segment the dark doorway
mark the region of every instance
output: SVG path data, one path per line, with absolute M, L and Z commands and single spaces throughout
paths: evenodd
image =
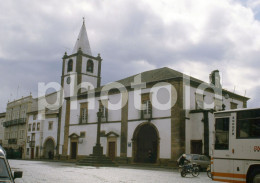
M 53 159 L 54 155 L 54 142 L 52 138 L 48 138 L 45 142 L 44 147 L 45 148 L 44 155 L 45 158 Z
M 39 147 L 37 145 L 36 150 L 36 158 L 38 158 L 39 154 Z
M 77 142 L 71 142 L 71 159 L 76 159 L 77 155 Z
M 191 140 L 191 154 L 202 154 L 202 140 Z
M 135 144 L 136 148 L 135 157 L 135 162 L 146 163 L 156 163 L 158 152 L 158 137 L 157 132 L 154 126 L 150 124 L 145 124 L 136 129 L 136 135 Z
M 34 148 L 31 148 L 31 159 L 34 159 Z
M 108 154 L 112 161 L 116 160 L 115 159 L 115 142 L 109 142 L 109 150 Z

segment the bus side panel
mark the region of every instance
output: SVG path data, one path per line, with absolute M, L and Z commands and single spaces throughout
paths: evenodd
M 227 159 L 214 159 L 213 162 L 213 180 L 218 181 L 228 182 L 232 182 L 233 178 L 233 160 Z
M 234 160 L 234 168 L 233 170 L 234 174 L 233 178 L 234 176 L 234 180 L 238 181 L 242 181 L 246 182 L 246 178 L 247 168 L 245 167 L 246 161 L 244 160 Z

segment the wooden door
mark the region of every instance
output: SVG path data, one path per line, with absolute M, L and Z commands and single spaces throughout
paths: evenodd
M 34 159 L 34 148 L 31 148 L 31 159 Z
M 71 159 L 76 159 L 77 155 L 77 142 L 71 142 Z
M 113 162 L 115 159 L 115 149 L 116 151 L 115 146 L 115 142 L 109 142 L 109 150 L 108 154 L 109 156 L 112 160 Z
M 191 140 L 191 154 L 202 154 L 202 140 Z
M 39 147 L 37 145 L 36 150 L 36 158 L 38 158 L 39 152 Z

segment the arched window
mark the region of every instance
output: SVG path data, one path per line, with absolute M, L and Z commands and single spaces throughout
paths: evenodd
M 73 60 L 71 58 L 68 62 L 67 68 L 67 72 L 71 72 L 73 69 Z
M 88 60 L 87 65 L 87 72 L 89 72 L 93 73 L 93 70 L 94 64 L 92 60 Z

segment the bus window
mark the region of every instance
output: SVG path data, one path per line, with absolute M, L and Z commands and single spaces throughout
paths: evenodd
M 238 120 L 237 125 L 237 138 L 260 138 L 260 118 L 255 118 L 257 119 L 246 119 Z
M 228 150 L 229 148 L 229 118 L 218 118 L 216 119 L 215 128 L 215 149 L 218 150 Z

